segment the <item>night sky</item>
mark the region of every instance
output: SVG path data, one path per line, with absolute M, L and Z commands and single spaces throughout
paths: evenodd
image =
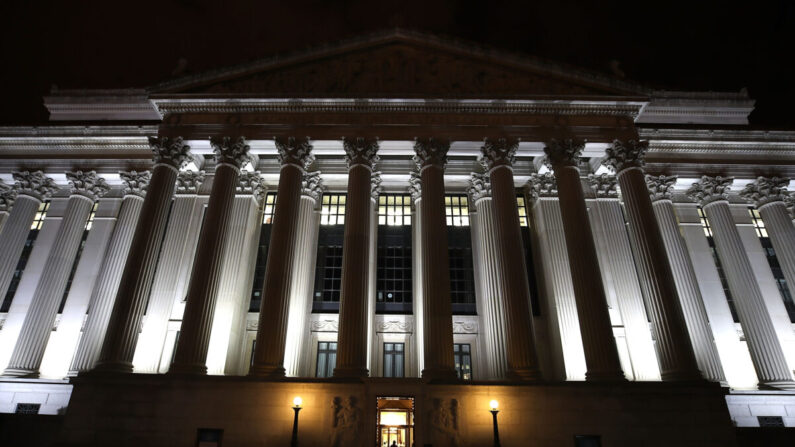
M 243 2 L 199 0 L 143 0 L 135 2 L 80 0 L 67 1 L 3 0 L 0 6 L 0 50 L 4 67 L 0 72 L 0 124 L 42 124 L 48 119 L 41 97 L 55 84 L 60 88 L 110 88 L 143 87 L 174 77 L 247 61 L 398 26 L 464 40 L 612 74 L 623 72 L 628 79 L 670 89 L 748 91 L 758 106 L 751 118 L 753 127 L 795 129 L 795 85 L 795 3 L 791 0 L 743 2 L 741 7 L 728 2 L 653 2 L 641 0 L 620 3 L 611 1 L 573 2 L 488 1 L 476 4 L 451 1 L 327 1 Z

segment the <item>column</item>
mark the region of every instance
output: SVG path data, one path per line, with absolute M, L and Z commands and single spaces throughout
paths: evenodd
M 38 377 L 41 363 L 58 309 L 62 297 L 79 247 L 86 224 L 95 200 L 111 189 L 104 180 L 93 171 L 85 172 L 77 171 L 65 173 L 71 187 L 71 193 L 64 216 L 53 246 L 46 262 L 34 293 L 8 366 L 3 374 L 10 376 Z
M 16 192 L 11 185 L 7 185 L 0 180 L 0 234 L 13 206 L 14 200 L 16 196 Z
M 296 237 L 292 258 L 293 262 L 284 364 L 286 376 L 299 376 L 310 371 L 302 371 L 302 360 L 307 350 L 312 350 L 307 340 L 310 334 L 307 330 L 307 325 L 312 309 L 312 296 L 314 289 L 315 271 L 317 256 L 317 241 L 319 229 L 319 222 L 317 208 L 324 189 L 322 178 L 319 171 L 305 173 L 302 182 L 301 195 L 297 220 Z
M 590 224 L 578 167 L 579 158 L 584 146 L 584 142 L 568 139 L 550 141 L 544 149 L 557 181 L 561 212 L 569 257 L 573 286 L 577 307 L 587 369 L 586 380 L 590 381 L 613 380 L 624 380 L 607 306 L 595 245 Z
M 482 148 L 482 160 L 490 178 L 497 250 L 494 254 L 503 273 L 498 277 L 502 287 L 501 305 L 505 320 L 507 376 L 518 380 L 533 381 L 541 379 L 536 350 L 532 319 L 530 311 L 530 296 L 526 265 L 522 244 L 512 167 L 518 147 L 518 140 L 486 139 Z
M 454 362 L 452 318 L 446 220 L 444 201 L 444 171 L 450 142 L 430 138 L 416 140 L 414 148 L 416 153 L 415 160 L 419 169 L 423 204 L 420 220 L 422 228 L 421 232 L 424 344 L 424 366 L 422 377 L 429 380 L 452 380 L 457 378 Z
M 15 180 L 15 188 L 16 196 L 13 209 L 11 211 L 0 235 L 0 297 L 4 297 L 6 294 L 29 233 L 34 218 L 42 202 L 50 197 L 49 196 L 60 189 L 51 178 L 47 177 L 40 171 L 31 172 L 25 171 L 12 174 Z
M 712 228 L 716 249 L 726 274 L 726 278 L 740 319 L 760 386 L 790 389 L 795 387 L 788 365 L 758 284 L 743 244 L 732 217 L 728 202 L 728 195 L 733 178 L 703 176 L 699 182 L 694 183 L 687 193 L 690 198 L 700 204 Z
M 152 281 L 174 191 L 178 171 L 189 159 L 189 146 L 183 143 L 182 138 L 157 138 L 149 137 L 149 143 L 153 153 L 154 168 L 133 237 L 130 250 L 127 257 L 96 369 L 101 371 L 132 372 L 133 368 L 132 361 L 145 307 L 150 294 Z
M 502 300 L 504 295 L 503 285 L 499 278 L 503 275 L 502 262 L 499 251 L 499 241 L 496 228 L 496 220 L 492 197 L 489 175 L 473 173 L 469 181 L 468 194 L 475 211 L 472 215 L 471 224 L 475 242 L 473 250 L 477 272 L 475 276 L 476 284 L 478 312 L 480 319 L 480 327 L 483 334 L 484 348 L 482 352 L 484 371 L 480 373 L 486 379 L 505 379 L 508 366 L 506 348 L 506 326 Z
M 544 278 L 543 284 L 550 324 L 550 335 L 560 356 L 555 359 L 557 373 L 555 377 L 561 380 L 584 380 L 587 370 L 576 302 L 574 292 L 564 229 L 555 177 L 552 173 L 532 174 L 526 187 L 527 193 L 533 200 L 533 229 L 539 241 Z
M 425 350 L 424 325 L 423 265 L 422 244 L 422 191 L 420 175 L 418 171 L 412 170 L 410 174 L 408 190 L 412 198 L 413 211 L 412 218 L 412 263 L 413 313 L 415 320 L 414 336 L 417 360 L 417 366 L 416 377 L 420 377 L 424 368 L 424 354 Z
M 627 347 L 631 361 L 635 380 L 648 381 L 660 380 L 660 371 L 650 330 L 629 238 L 621 205 L 618 199 L 615 176 L 604 174 L 588 176 L 589 182 L 597 198 L 592 209 L 592 222 L 600 223 L 602 240 L 601 265 L 605 277 L 606 293 L 613 292 L 625 331 Z
M 682 308 L 677 292 L 662 236 L 650 200 L 643 170 L 644 158 L 649 142 L 615 140 L 612 147 L 608 147 L 605 163 L 614 169 L 619 183 L 629 222 L 629 229 L 634 241 L 637 264 L 647 306 L 656 340 L 661 376 L 662 380 L 693 380 L 701 377 L 691 344 Z
M 698 366 L 705 378 L 711 381 L 726 382 L 707 312 L 690 255 L 679 227 L 679 223 L 671 200 L 676 176 L 645 176 L 656 219 L 662 235 L 689 335 Z
M 120 172 L 124 184 L 122 204 L 95 283 L 88 304 L 88 315 L 78 347 L 70 368 L 70 375 L 92 369 L 96 362 L 116 295 L 126 259 L 130 249 L 135 229 L 143 203 L 143 198 L 150 179 L 150 172 Z
M 235 194 L 241 167 L 250 160 L 250 149 L 244 138 L 219 137 L 211 138 L 216 164 L 211 191 L 186 296 L 186 303 L 180 335 L 173 362 L 169 370 L 170 374 L 207 374 L 207 356 L 225 253 Z
M 343 246 L 340 314 L 338 338 L 337 365 L 334 371 L 334 377 L 364 377 L 368 376 L 367 363 L 367 343 L 369 280 L 369 275 L 363 273 L 369 270 L 371 212 L 370 194 L 372 173 L 377 160 L 378 141 L 363 138 L 349 139 L 344 139 L 345 159 L 348 166 L 348 189 Z
M 367 338 L 367 367 L 369 371 L 373 371 L 373 353 L 375 336 L 374 325 L 376 306 L 377 259 L 378 203 L 379 196 L 382 191 L 381 184 L 381 172 L 377 171 L 371 175 L 370 218 L 370 230 L 368 276 L 368 309 Z
M 296 226 L 298 215 L 303 173 L 314 161 L 311 144 L 308 139 L 291 138 L 276 140 L 277 156 L 281 165 L 277 196 L 262 295 L 263 297 L 258 320 L 257 339 L 261 342 L 256 344 L 253 363 L 249 372 L 250 377 L 283 377 L 285 373 L 284 364 L 291 282 L 294 265 L 292 248 L 296 240 Z

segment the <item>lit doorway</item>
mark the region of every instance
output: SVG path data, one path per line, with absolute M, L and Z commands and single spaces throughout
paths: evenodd
M 377 397 L 377 414 L 378 434 L 377 447 L 414 447 L 414 399 L 410 397 Z

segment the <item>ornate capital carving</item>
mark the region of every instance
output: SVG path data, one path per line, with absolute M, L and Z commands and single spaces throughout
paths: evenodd
M 11 185 L 7 185 L 0 179 L 0 212 L 8 212 L 13 206 L 14 201 L 16 197 L 16 192 Z
M 205 178 L 205 171 L 185 171 L 179 173 L 176 183 L 176 194 L 197 194 L 198 190 Z
M 383 189 L 381 185 L 382 185 L 381 171 L 374 171 L 371 176 L 371 198 L 376 201 L 381 193 Z
M 469 185 L 466 191 L 470 198 L 470 202 L 474 203 L 483 198 L 491 196 L 491 190 L 490 179 L 487 174 L 472 173 L 469 181 Z
M 236 193 L 239 194 L 252 195 L 260 204 L 267 191 L 265 181 L 258 170 L 254 172 L 242 172 L 238 178 L 238 184 L 236 188 Z
M 371 139 L 358 137 L 356 138 L 343 138 L 343 144 L 345 153 L 344 158 L 349 169 L 356 165 L 364 165 L 374 170 L 376 162 L 380 159 L 377 154 L 379 147 L 379 143 L 377 139 Z
M 21 172 L 13 173 L 13 177 L 15 181 L 15 187 L 18 194 L 23 194 L 31 196 L 39 200 L 44 201 L 60 189 L 56 184 L 54 180 L 46 176 L 40 171 L 29 172 L 28 170 Z
M 66 172 L 66 176 L 69 183 L 72 195 L 81 195 L 93 200 L 103 196 L 111 189 L 104 178 L 98 176 L 95 171 L 76 171 L 72 172 Z
M 213 148 L 217 164 L 227 164 L 233 166 L 238 169 L 242 168 L 245 164 L 251 160 L 249 152 L 250 148 L 246 141 L 245 137 L 234 138 L 226 136 L 224 137 L 211 137 L 210 142 Z
M 615 175 L 605 174 L 596 175 L 591 173 L 588 177 L 589 183 L 597 198 L 618 198 L 617 181 Z
M 674 186 L 677 180 L 677 176 L 668 176 L 662 175 L 656 176 L 646 175 L 646 181 L 652 202 L 663 200 L 671 200 L 673 194 Z
M 640 168 L 644 167 L 645 162 L 644 158 L 645 154 L 648 149 L 648 141 L 624 140 L 614 140 L 613 144 L 606 149 L 606 156 L 603 163 L 613 169 L 616 175 L 626 169 L 635 167 Z
M 580 156 L 585 146 L 585 142 L 581 140 L 571 139 L 552 139 L 545 145 L 544 150 L 547 157 L 546 161 L 553 170 L 558 167 L 574 166 L 578 166 Z
M 416 201 L 422 198 L 421 191 L 421 179 L 420 175 L 415 169 L 410 172 L 409 184 L 408 191 L 412 197 L 412 201 Z
M 286 138 L 276 138 L 275 142 L 277 150 L 277 159 L 281 165 L 291 164 L 305 170 L 313 163 L 315 159 L 309 137 L 301 138 L 290 137 Z
M 557 197 L 558 193 L 556 180 L 554 174 L 548 172 L 543 174 L 532 174 L 525 187 L 528 194 L 533 200 L 541 197 Z
M 789 194 L 786 198 L 785 202 L 790 213 L 791 218 L 795 221 L 795 195 Z
M 422 139 L 415 139 L 414 149 L 416 154 L 413 159 L 420 170 L 428 166 L 434 166 L 444 168 L 447 162 L 447 153 L 450 147 L 450 142 L 446 140 L 441 140 L 433 138 L 428 138 Z
M 312 172 L 304 173 L 302 180 L 302 195 L 310 197 L 317 201 L 322 195 L 325 188 L 323 182 L 320 171 L 316 171 Z
M 787 187 L 790 179 L 777 177 L 768 178 L 764 177 L 759 177 L 753 182 L 749 184 L 738 194 L 743 198 L 753 204 L 758 208 L 767 204 L 779 201 L 785 201 L 788 195 Z
M 127 172 L 119 172 L 120 176 L 123 182 L 123 196 L 132 195 L 141 197 L 145 197 L 146 191 L 151 177 L 151 173 L 147 171 L 142 172 L 132 171 Z
M 709 176 L 702 176 L 701 180 L 695 183 L 686 191 L 686 195 L 692 200 L 704 206 L 710 203 L 722 200 L 727 200 L 730 189 L 734 179 L 720 176 L 713 177 Z
M 519 139 L 496 138 L 498 139 L 485 138 L 484 144 L 481 148 L 481 154 L 480 163 L 489 171 L 495 167 L 504 166 L 512 167 L 515 161 L 515 155 L 517 151 L 519 143 Z
M 167 137 L 148 137 L 149 144 L 153 153 L 153 160 L 155 164 L 165 164 L 173 167 L 180 170 L 190 159 L 190 147 L 184 143 L 182 137 L 171 138 Z

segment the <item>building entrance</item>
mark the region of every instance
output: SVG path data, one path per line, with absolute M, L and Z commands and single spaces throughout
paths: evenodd
M 408 397 L 377 397 L 377 403 L 378 415 L 377 419 L 378 429 L 378 436 L 377 447 L 414 447 L 414 398 Z

